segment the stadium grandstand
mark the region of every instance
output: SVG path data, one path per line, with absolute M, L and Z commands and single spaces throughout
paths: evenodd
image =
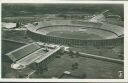
M 124 28 L 120 26 L 104 22 L 101 22 L 105 19 L 104 14 L 109 10 L 106 10 L 106 11 L 100 14 L 93 17 L 89 20 L 77 20 L 75 21 L 70 19 L 68 20 L 45 20 L 40 22 L 36 22 L 36 26 L 34 22 L 34 24 L 30 24 L 26 25 L 26 26 L 28 30 L 27 32 L 30 37 L 36 40 L 46 42 L 60 44 L 64 44 L 68 45 L 71 44 L 84 46 L 89 45 L 104 45 L 102 46 L 107 45 L 117 45 L 121 43 L 123 43 L 123 37 L 120 36 L 123 35 L 124 31 Z

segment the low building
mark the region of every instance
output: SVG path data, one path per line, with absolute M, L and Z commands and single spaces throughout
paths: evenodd
M 2 22 L 2 27 L 9 29 L 16 27 L 16 23 L 10 23 Z

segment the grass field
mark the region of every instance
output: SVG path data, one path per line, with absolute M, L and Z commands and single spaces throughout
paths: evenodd
M 67 38 L 71 39 L 70 38 L 74 39 L 78 39 L 89 40 L 98 40 L 99 38 L 99 40 L 103 38 L 98 35 L 93 34 L 89 34 L 83 31 L 72 31 L 74 32 L 70 31 L 53 31 L 55 32 L 51 32 L 47 34 L 47 35 L 59 37 Z
M 48 65 L 48 71 L 44 71 L 44 73 L 39 76 L 36 73 L 31 76 L 33 78 L 50 78 L 55 77 L 59 78 L 65 71 L 70 71 L 72 76 L 65 76 L 60 78 L 64 79 L 62 78 L 66 78 L 68 79 L 77 77 L 80 78 L 84 75 L 86 76 L 82 79 L 108 79 L 106 78 L 110 79 L 114 79 L 118 78 L 118 71 L 123 71 L 123 67 L 122 65 L 109 62 L 102 61 L 94 59 L 80 57 L 78 58 L 71 58 L 71 57 L 67 55 L 63 55 L 63 56 L 60 57 L 62 58 L 57 58 Z M 78 62 L 76 63 L 78 63 L 78 69 L 72 70 L 71 64 L 72 65 L 74 63 Z

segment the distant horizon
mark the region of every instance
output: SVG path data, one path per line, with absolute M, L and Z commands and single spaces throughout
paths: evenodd
M 61 4 L 63 3 L 59 4 L 55 3 L 56 4 L 47 4 L 35 3 L 37 4 L 33 3 L 2 3 L 2 16 L 20 16 L 24 15 L 21 13 L 27 13 L 25 12 L 29 13 L 29 15 L 47 14 L 61 14 L 74 12 L 75 13 L 84 13 L 82 14 L 87 13 L 94 14 L 96 12 L 103 12 L 105 10 L 111 10 L 109 11 L 115 14 L 120 15 L 123 17 L 124 9 L 124 8 L 123 4 L 83 4 L 85 3 L 81 4 L 67 4 L 65 3 Z

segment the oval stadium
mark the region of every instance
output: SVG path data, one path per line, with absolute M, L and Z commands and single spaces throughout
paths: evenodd
M 107 46 L 118 45 L 122 43 L 123 43 L 123 30 L 124 28 L 120 26 L 108 23 L 98 22 L 96 21 L 100 21 L 99 18 L 93 17 L 93 18 L 87 21 L 79 20 L 76 21 L 72 20 L 46 20 L 41 22 L 37 22 L 32 24 L 29 24 L 26 26 L 28 30 L 27 32 L 30 37 L 38 41 L 43 41 L 43 42 L 59 44 L 63 45 L 67 45 L 74 46 L 74 45 L 83 46 L 93 45 L 98 46 Z M 102 15 L 100 18 L 101 19 Z

